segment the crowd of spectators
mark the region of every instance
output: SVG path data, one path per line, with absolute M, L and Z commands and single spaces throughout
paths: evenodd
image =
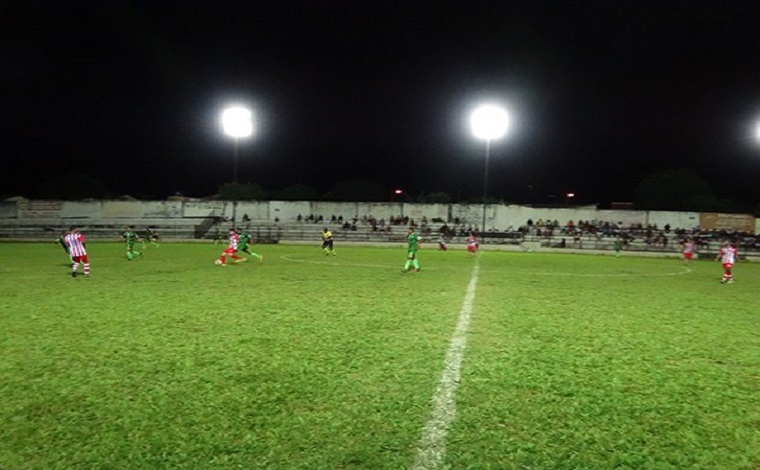
M 525 224 L 515 229 L 511 226 L 503 230 L 493 227 L 487 230 L 487 236 L 517 236 L 523 238 L 530 236 L 542 239 L 553 239 L 561 236 L 563 241 L 556 246 L 566 246 L 568 240 L 579 246 L 584 239 L 602 241 L 606 239 L 619 240 L 626 246 L 636 241 L 643 242 L 646 246 L 654 248 L 664 248 L 680 246 L 687 238 L 693 239 L 699 249 L 717 248 L 722 241 L 730 240 L 743 250 L 760 250 L 760 235 L 734 231 L 673 228 L 668 224 L 660 227 L 656 224 L 643 224 L 639 223 L 626 225 L 620 222 L 581 220 L 569 220 L 562 224 L 557 220 L 541 219 L 534 221 L 529 218 Z M 379 219 L 369 215 L 358 217 L 345 218 L 341 215 L 333 215 L 328 219 L 321 215 L 310 214 L 306 216 L 298 214 L 297 221 L 303 223 L 326 224 L 336 225 L 347 231 L 356 231 L 361 227 L 368 227 L 374 232 L 392 233 L 392 226 L 415 227 L 422 236 L 431 236 L 433 231 L 426 216 L 417 221 L 407 216 L 398 215 Z M 440 225 L 434 230 L 440 241 L 449 242 L 455 237 L 466 237 L 471 233 L 481 235 L 479 226 L 467 223 L 459 218 L 447 221 L 436 218 L 431 221 Z

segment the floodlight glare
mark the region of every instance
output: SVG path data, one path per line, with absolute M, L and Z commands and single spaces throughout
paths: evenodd
M 253 132 L 253 127 L 252 114 L 250 110 L 240 106 L 236 106 L 225 109 L 222 113 L 221 120 L 224 133 L 233 138 L 237 139 L 250 137 Z
M 483 192 L 483 207 L 481 231 L 480 235 L 483 242 L 487 231 L 486 226 L 487 195 L 488 179 L 488 169 L 490 153 L 490 146 L 491 140 L 500 138 L 506 135 L 509 124 L 509 116 L 505 109 L 499 106 L 493 105 L 482 105 L 474 110 L 470 116 L 471 129 L 474 136 L 486 141 L 485 156 L 485 164 Z
M 756 123 L 755 130 L 755 139 L 759 141 L 760 141 L 760 121 Z
M 506 134 L 509 124 L 509 116 L 505 109 L 498 106 L 490 105 L 484 105 L 477 108 L 471 115 L 470 121 L 472 132 L 475 137 L 485 140 L 491 140 L 501 138 Z
M 253 132 L 253 125 L 252 112 L 248 109 L 242 106 L 232 106 L 223 110 L 221 117 L 221 122 L 224 133 L 234 139 L 234 165 L 233 182 L 237 183 L 238 179 L 238 140 L 250 137 Z

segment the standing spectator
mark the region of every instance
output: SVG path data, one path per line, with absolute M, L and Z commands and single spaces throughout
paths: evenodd
M 66 244 L 72 260 L 71 276 L 75 278 L 77 276 L 77 272 L 80 262 L 83 266 L 84 275 L 87 279 L 90 275 L 90 265 L 87 254 L 86 249 L 85 237 L 80 233 L 79 228 L 75 226 L 71 226 L 68 234 L 63 238 Z
M 737 259 L 737 250 L 729 241 L 725 241 L 716 258 L 716 259 L 721 261 L 724 273 L 720 280 L 721 284 L 728 283 L 734 283 L 734 278 L 732 274 L 732 268 Z

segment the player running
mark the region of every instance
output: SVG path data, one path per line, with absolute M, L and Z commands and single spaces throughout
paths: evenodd
M 126 244 L 126 255 L 128 260 L 133 260 L 135 256 L 142 256 L 141 252 L 135 250 L 134 247 L 135 242 L 140 241 L 140 237 L 134 232 L 130 226 L 126 226 L 125 231 L 120 235 Z
M 151 243 L 154 247 L 158 248 L 160 246 L 158 242 L 159 242 L 159 233 L 154 230 L 151 227 L 147 226 L 145 230 L 145 237 L 143 240 L 143 248 L 145 248 L 145 241 Z
M 62 230 L 59 236 L 56 240 L 62 247 L 66 253 L 69 259 L 70 263 L 74 263 L 72 257 L 69 252 L 69 248 L 67 244 L 66 245 L 65 237 L 68 232 L 66 230 Z
M 721 284 L 728 283 L 734 283 L 734 278 L 732 274 L 732 268 L 737 260 L 737 249 L 729 241 L 725 241 L 716 258 L 716 259 L 721 261 L 724 273 L 720 280 Z
M 71 274 L 74 279 L 77 275 L 77 270 L 81 262 L 83 266 L 84 275 L 87 279 L 90 275 L 90 266 L 85 245 L 85 237 L 80 233 L 79 228 L 75 226 L 71 226 L 68 234 L 63 238 L 68 248 L 69 253 L 72 259 L 72 267 Z
M 322 233 L 322 240 L 323 238 L 322 249 L 326 255 L 336 255 L 333 246 L 333 235 L 331 231 L 325 226 Z
M 238 236 L 239 240 L 238 251 L 246 253 L 258 259 L 260 263 L 263 262 L 263 256 L 255 252 L 250 251 L 249 244 L 252 244 L 252 240 L 253 238 L 251 234 L 247 232 L 243 232 L 243 228 L 238 228 L 236 232 Z
M 467 249 L 468 253 L 472 256 L 476 255 L 479 248 L 479 243 L 477 237 L 474 232 L 470 232 L 467 241 Z
M 685 265 L 691 265 L 694 253 L 696 249 L 696 245 L 693 239 L 690 237 L 683 242 L 682 247 L 683 260 Z
M 218 265 L 227 266 L 227 257 L 233 258 L 234 262 L 237 263 L 241 261 L 245 261 L 247 259 L 239 257 L 237 254 L 239 243 L 239 238 L 234 228 L 230 228 L 228 237 L 229 245 L 215 262 Z
M 414 267 L 413 272 L 419 272 L 420 268 L 418 260 L 416 255 L 419 248 L 420 239 L 417 233 L 415 232 L 414 227 L 409 227 L 408 232 L 407 238 L 408 246 L 407 253 L 408 251 L 407 259 L 405 264 L 401 271 L 403 273 L 408 272 L 410 265 Z

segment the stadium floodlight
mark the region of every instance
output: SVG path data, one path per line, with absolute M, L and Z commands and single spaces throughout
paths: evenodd
M 240 139 L 244 139 L 250 137 L 253 133 L 253 118 L 251 110 L 244 107 L 235 105 L 227 108 L 222 111 L 221 118 L 222 129 L 225 134 L 234 139 L 234 165 L 233 182 L 238 182 L 238 143 Z
M 508 130 L 510 121 L 508 113 L 504 108 L 494 105 L 482 105 L 474 110 L 470 117 L 471 130 L 475 137 L 486 141 L 485 158 L 482 225 L 481 238 L 485 238 L 486 230 L 487 190 L 488 184 L 488 170 L 490 154 L 490 144 L 491 140 L 499 139 L 505 136 Z
M 755 133 L 754 133 L 756 141 L 760 141 L 760 121 L 758 121 L 755 126 Z

